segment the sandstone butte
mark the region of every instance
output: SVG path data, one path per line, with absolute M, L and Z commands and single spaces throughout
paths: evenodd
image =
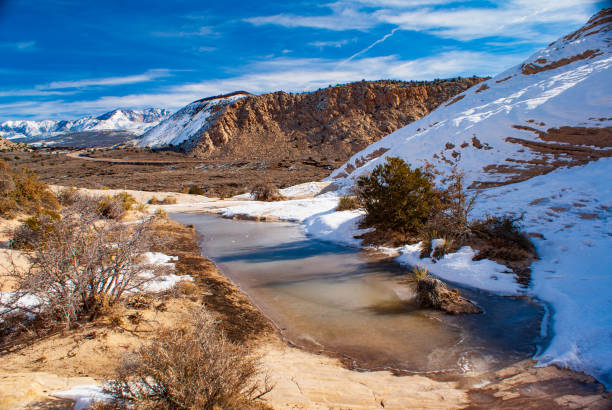
M 212 114 L 208 123 L 182 144 L 174 148 L 189 153 L 198 158 L 219 159 L 264 159 L 268 160 L 306 158 L 310 156 L 332 160 L 345 160 L 355 153 L 392 132 L 423 117 L 449 99 L 486 79 L 477 77 L 470 77 L 424 82 L 379 81 L 370 82 L 364 81 L 330 87 L 312 92 L 294 94 L 280 92 L 258 95 L 248 95 L 225 106 L 220 106 Z M 248 94 L 240 92 L 231 94 Z

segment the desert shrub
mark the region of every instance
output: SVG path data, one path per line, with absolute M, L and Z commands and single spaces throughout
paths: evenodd
M 114 305 L 125 293 L 137 290 L 168 268 L 140 263 L 140 256 L 151 248 L 153 239 L 150 228 L 151 221 L 147 221 L 127 226 L 116 221 L 101 221 L 95 200 L 84 200 L 62 210 L 60 219 L 50 218 L 43 224 L 44 234 L 30 237 L 32 252 L 25 254 L 31 268 L 24 270 L 14 266 L 6 273 L 16 285 L 16 290 L 8 301 L 3 301 L 2 305 L 14 310 L 19 299 L 24 297 L 37 300 L 37 305 L 27 311 L 50 322 L 61 324 L 68 327 L 80 319 L 92 319 L 99 315 L 102 307 Z M 35 228 L 39 221 L 32 221 L 31 227 Z
M 168 196 L 159 202 L 161 203 L 159 204 L 166 205 L 172 205 L 177 203 L 177 201 L 176 197 L 172 196 Z
M 153 205 L 172 205 L 177 203 L 177 199 L 173 196 L 168 196 L 163 199 L 159 200 L 158 198 L 154 197 L 150 199 L 147 203 Z
M 281 195 L 277 187 L 276 187 L 270 183 L 259 183 L 252 187 L 251 192 L 255 200 L 260 201 L 281 201 L 287 199 L 282 195 Z
M 59 204 L 54 194 L 49 190 L 47 185 L 39 181 L 37 175 L 26 169 L 22 169 L 17 171 L 0 170 L 0 215 L 9 216 L 18 211 L 30 214 L 38 213 L 45 209 L 55 210 L 59 208 Z
M 154 217 L 158 219 L 167 219 L 168 217 L 167 213 L 165 210 L 161 209 L 157 209 L 154 214 Z
M 97 206 L 99 214 L 103 217 L 107 219 L 120 220 L 124 216 L 126 212 L 123 206 L 120 201 L 113 197 L 109 196 L 104 196 L 97 201 Z
M 364 220 L 366 225 L 378 228 L 400 232 L 404 234 L 420 232 L 429 218 L 441 208 L 440 193 L 434 188 L 432 176 L 417 169 L 412 170 L 405 161 L 397 157 L 388 157 L 386 163 L 378 165 L 369 175 L 360 177 L 357 181 L 357 192 L 360 203 L 364 206 L 366 213 Z
M 205 195 L 205 191 L 199 186 L 195 185 L 191 185 L 188 190 L 187 192 L 188 194 L 197 195 Z
M 441 240 L 433 250 L 431 254 L 432 259 L 436 260 L 437 259 L 441 259 L 444 255 L 455 252 L 459 247 L 456 240 L 444 236 Z
M 68 206 L 72 205 L 77 201 L 79 197 L 79 193 L 77 188 L 73 187 L 65 187 L 59 191 L 56 195 L 59 202 L 62 206 Z
M 47 238 L 51 233 L 54 228 L 55 223 L 59 221 L 61 217 L 57 212 L 48 210 L 43 210 L 40 214 L 32 216 L 26 219 L 24 223 L 16 229 L 14 231 L 11 236 L 10 247 L 15 249 L 30 250 L 47 240 Z
M 127 211 L 131 210 L 133 206 L 137 203 L 136 199 L 130 194 L 126 192 L 122 192 L 113 196 L 113 199 L 119 201 L 124 210 Z
M 339 200 L 337 208 L 337 211 L 352 210 L 360 208 L 361 206 L 358 199 L 354 196 L 343 195 Z
M 518 261 L 537 256 L 535 248 L 532 242 L 522 230 L 520 223 L 523 217 L 497 216 L 490 216 L 482 220 L 472 222 L 471 229 L 473 235 L 484 243 L 479 252 L 475 257 L 476 260 L 485 258 L 492 259 L 500 259 L 510 261 Z
M 436 212 L 432 214 L 423 227 L 423 234 L 435 232 L 439 235 L 443 235 L 447 242 L 452 242 L 458 245 L 465 243 L 471 235 L 470 216 L 477 199 L 477 194 L 469 194 L 464 184 L 464 174 L 455 167 L 450 174 L 443 182 L 447 183 L 446 189 L 440 190 L 441 207 Z
M 136 203 L 135 197 L 126 192 L 122 192 L 112 196 L 105 196 L 98 200 L 98 210 L 101 216 L 105 218 L 118 220 L 122 218 L 127 211 L 131 210 Z
M 136 352 L 126 357 L 117 370 L 117 374 L 108 384 L 107 391 L 115 398 L 115 402 L 138 408 L 206 409 L 227 408 L 257 408 L 257 404 L 252 402 L 272 390 L 266 381 L 260 383 L 261 366 L 259 357 L 247 347 L 230 342 L 219 329 L 214 319 L 205 311 L 196 312 L 187 325 L 162 329 L 152 343 L 142 347 Z

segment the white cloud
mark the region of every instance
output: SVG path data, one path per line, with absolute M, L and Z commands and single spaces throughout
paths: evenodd
M 36 46 L 36 42 L 34 41 L 21 41 L 23 42 L 5 43 L 0 43 L 0 48 L 6 48 L 15 50 L 20 51 L 31 51 L 35 50 Z
M 303 16 L 291 14 L 279 14 L 270 16 L 252 17 L 243 20 L 257 26 L 266 25 L 277 25 L 289 28 L 303 27 L 332 30 L 332 31 L 359 30 L 363 31 L 374 27 L 379 23 L 370 17 L 368 13 L 362 12 L 351 6 L 346 6 L 342 3 L 332 3 L 327 6 L 332 9 L 332 14 L 319 16 Z
M 395 34 L 396 31 L 400 29 L 397 27 L 393 29 L 388 33 L 381 38 L 377 40 L 365 48 L 356 53 L 352 55 L 348 58 L 340 63 L 340 65 L 345 64 L 359 56 L 364 54 L 366 53 L 374 47 L 379 44 L 383 42 Z
M 208 36 L 214 33 L 210 27 L 203 26 L 198 29 L 190 31 L 156 31 L 151 33 L 152 35 L 160 37 L 189 37 L 204 36 Z
M 170 75 L 169 70 L 163 69 L 153 69 L 142 74 L 126 76 L 116 77 L 94 78 L 69 81 L 57 81 L 44 85 L 37 86 L 36 88 L 40 90 L 52 89 L 85 88 L 95 86 L 111 86 L 131 84 L 151 81 L 161 77 L 165 77 Z
M 403 30 L 420 31 L 441 37 L 464 41 L 495 36 L 519 39 L 528 39 L 540 44 L 537 37 L 546 32 L 546 26 L 554 24 L 581 24 L 594 12 L 593 8 L 597 0 L 567 0 L 545 1 L 523 0 L 497 1 L 495 7 L 487 7 L 471 6 L 471 2 L 459 2 L 460 7 L 456 6 L 457 2 L 446 0 L 417 0 L 413 1 L 391 0 L 341 0 L 327 5 L 332 14 L 316 16 L 304 16 L 288 14 L 254 17 L 244 20 L 255 25 L 271 24 L 290 28 L 299 27 L 306 27 L 338 31 L 351 30 L 367 30 L 382 24 L 393 24 Z M 451 3 L 452 8 L 438 8 L 434 6 Z
M 518 62 L 524 57 L 491 55 L 486 53 L 452 51 L 437 55 L 413 60 L 403 60 L 394 55 L 380 57 L 356 59 L 339 66 L 337 60 L 310 58 L 291 58 L 283 57 L 254 63 L 245 68 L 245 73 L 231 78 L 215 79 L 200 82 L 167 87 L 154 93 L 119 96 L 107 96 L 93 100 L 72 101 L 22 102 L 11 104 L 0 105 L 0 110 L 5 118 L 16 117 L 22 118 L 36 112 L 36 117 L 42 119 L 61 119 L 101 113 L 118 107 L 133 108 L 159 107 L 176 110 L 193 101 L 204 97 L 242 90 L 257 94 L 282 90 L 288 92 L 297 92 L 310 91 L 336 84 L 362 80 L 375 80 L 386 78 L 405 80 L 424 80 L 457 76 L 484 75 L 496 74 Z
M 308 43 L 308 45 L 319 48 L 328 48 L 326 47 L 340 48 L 345 45 L 349 43 L 349 40 L 344 39 L 346 40 L 332 41 L 316 41 Z

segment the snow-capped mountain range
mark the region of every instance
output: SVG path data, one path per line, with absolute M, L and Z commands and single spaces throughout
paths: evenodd
M 84 117 L 74 120 L 63 120 L 55 121 L 51 120 L 33 121 L 7 121 L 0 123 L 0 136 L 10 140 L 29 143 L 45 141 L 46 139 L 72 133 L 103 131 L 125 131 L 135 135 L 139 135 L 170 116 L 171 112 L 164 109 L 151 108 L 143 110 L 116 109 L 96 117 Z
M 532 264 L 531 282 L 527 290 L 489 271 L 479 277 L 470 264 L 453 266 L 462 274 L 445 274 L 445 267 L 453 263 L 452 255 L 434 264 L 418 258 L 418 249 L 403 248 L 403 262 L 425 264 L 435 276 L 485 289 L 496 289 L 502 293 L 531 295 L 544 302 L 547 311 L 541 331 L 552 336 L 549 344 L 542 347 L 535 357 L 543 364 L 558 364 L 594 375 L 610 389 L 612 385 L 612 261 L 610 254 L 612 241 L 612 9 L 605 9 L 597 14 L 581 29 L 556 41 L 518 65 L 464 92 L 420 120 L 394 132 L 355 155 L 329 178 L 341 192 L 349 192 L 357 178 L 370 172 L 390 156 L 401 157 L 415 167 L 432 164 L 440 174 L 439 181 L 455 166 L 464 172 L 471 189 L 481 191 L 474 216 L 514 214 L 523 216 L 523 228 L 532 235 L 540 258 Z

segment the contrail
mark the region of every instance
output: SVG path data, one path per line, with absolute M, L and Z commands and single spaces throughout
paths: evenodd
M 338 66 L 344 65 L 356 57 L 365 53 L 371 49 L 375 46 L 383 42 L 393 35 L 400 27 L 395 27 L 397 28 L 392 29 L 390 33 L 387 34 L 380 39 L 377 40 L 370 45 L 364 49 L 354 54 L 345 60 L 338 64 Z

